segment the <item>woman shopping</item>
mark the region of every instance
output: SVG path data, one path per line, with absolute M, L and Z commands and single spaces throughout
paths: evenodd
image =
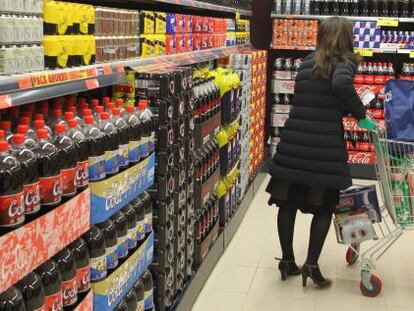
M 328 287 L 333 283 L 328 279 L 324 278 L 318 266 L 318 262 L 331 222 L 332 216 L 339 199 L 339 192 L 353 184 L 349 175 L 348 156 L 346 148 L 342 118 L 350 114 L 359 121 L 360 128 L 372 129 L 376 126 L 371 120 L 366 118 L 366 111 L 354 87 L 353 83 L 358 64 L 358 59 L 353 50 L 353 27 L 351 21 L 341 17 L 333 17 L 322 22 L 319 28 L 317 49 L 315 53 L 305 58 L 296 78 L 293 107 L 281 135 L 279 144 L 270 169 L 271 179 L 266 190 L 271 196 L 269 203 L 279 206 L 277 222 L 279 236 L 283 257 L 279 264 L 282 280 L 289 276 L 302 274 L 303 286 L 307 284 L 308 277 L 320 288 Z M 301 268 L 296 264 L 293 248 L 294 229 L 297 210 L 313 216 L 310 232 L 310 238 L 307 258 L 305 264 Z

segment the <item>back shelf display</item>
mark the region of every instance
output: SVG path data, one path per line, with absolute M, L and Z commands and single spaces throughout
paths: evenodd
M 283 129 L 284 125 L 288 118 L 293 100 L 294 87 L 296 74 L 302 60 L 289 58 L 276 58 L 274 65 L 272 84 L 272 88 L 273 96 L 270 122 L 271 130 L 271 134 L 269 138 L 271 157 L 276 151 L 277 145 L 280 140 L 280 133 Z M 370 113 L 377 122 L 383 122 L 384 116 L 384 86 L 387 80 L 396 78 L 393 62 L 363 62 L 358 66 L 358 71 L 355 76 L 355 88 L 362 101 Z M 355 164 L 367 164 L 371 165 L 375 164 L 375 158 L 374 149 L 370 142 L 369 134 L 357 126 L 356 120 L 349 118 L 344 118 L 344 137 L 349 155 L 349 162 Z M 405 64 L 402 76 L 409 78 L 409 64 Z

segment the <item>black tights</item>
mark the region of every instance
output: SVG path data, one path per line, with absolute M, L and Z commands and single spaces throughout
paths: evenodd
M 317 264 L 330 227 L 332 216 L 330 215 L 315 215 L 313 218 L 310 231 L 310 237 L 307 260 L 306 259 L 306 264 L 315 265 Z M 293 241 L 294 229 L 297 211 L 292 208 L 287 207 L 283 208 L 279 208 L 277 223 L 278 221 L 278 233 L 283 255 L 283 260 L 295 260 L 293 248 Z

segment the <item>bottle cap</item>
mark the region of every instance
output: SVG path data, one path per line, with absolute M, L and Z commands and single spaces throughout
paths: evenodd
M 28 117 L 23 117 L 19 119 L 19 123 L 21 124 L 28 125 L 30 124 L 30 118 Z
M 35 120 L 33 123 L 34 128 L 37 129 L 44 128 L 45 124 L 44 120 Z
M 93 114 L 92 113 L 91 109 L 83 109 L 82 111 L 82 115 L 84 116 L 88 116 Z
M 77 120 L 73 119 L 67 121 L 69 129 L 70 128 L 76 128 L 78 124 Z
M 103 97 L 102 100 L 103 103 L 106 104 L 110 103 L 110 97 Z
M 93 99 L 90 101 L 90 105 L 93 107 L 99 106 L 99 100 L 97 99 Z
M 27 134 L 29 127 L 26 125 L 21 124 L 17 126 L 17 133 L 22 134 Z
M 94 119 L 92 115 L 88 115 L 84 117 L 84 120 L 86 124 L 92 124 L 94 121 Z
M 78 106 L 80 106 L 80 110 L 89 109 L 89 104 L 87 103 L 83 103 Z
M 99 114 L 103 112 L 104 111 L 104 107 L 102 106 L 96 106 L 95 109 L 95 113 Z
M 45 129 L 41 129 L 37 130 L 37 135 L 38 139 L 46 139 L 48 136 L 48 131 Z
M 128 113 L 133 113 L 135 111 L 135 107 L 131 106 L 128 106 L 127 105 L 126 110 Z
M 112 110 L 112 114 L 116 116 L 119 116 L 120 114 L 120 109 L 118 108 L 113 108 Z
M 55 109 L 53 112 L 53 116 L 56 118 L 61 118 L 62 116 L 62 110 L 60 109 Z
M 124 101 L 121 99 L 117 99 L 116 102 L 116 107 L 120 107 L 124 105 Z
M 8 151 L 9 147 L 9 143 L 7 141 L 3 140 L 1 141 L 0 142 L 0 152 L 3 152 Z
M 56 124 L 55 127 L 55 133 L 59 133 L 57 134 L 63 133 L 65 132 L 65 128 L 66 129 L 64 124 Z
M 25 135 L 23 134 L 14 134 L 13 137 L 13 143 L 17 145 L 23 144 L 25 140 Z
M 115 104 L 111 102 L 106 104 L 106 108 L 109 110 L 113 109 L 115 106 Z
M 33 119 L 36 120 L 44 120 L 44 115 L 42 113 L 38 113 L 36 114 L 35 114 Z
M 74 118 L 74 113 L 70 111 L 64 113 L 66 122 L 67 121 L 70 120 Z
M 77 110 L 78 109 L 74 106 L 72 106 L 68 108 L 68 111 L 73 113 L 76 114 Z
M 100 115 L 100 116 L 102 120 L 109 120 L 110 118 L 110 113 L 108 112 L 102 112 Z
M 11 129 L 11 122 L 9 121 L 1 121 L 0 126 L 3 130 L 8 131 L 12 130 Z
M 147 100 L 140 100 L 138 106 L 139 109 L 142 110 L 147 108 L 148 104 Z

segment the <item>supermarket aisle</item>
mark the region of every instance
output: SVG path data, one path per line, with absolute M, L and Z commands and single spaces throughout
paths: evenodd
M 266 203 L 268 197 L 265 192 L 266 180 L 262 185 L 259 193 L 255 198 L 245 218 L 231 244 L 211 275 L 192 311 L 279 311 L 317 311 L 349 311 L 403 311 L 414 310 L 414 271 L 412 264 L 414 257 L 414 233 L 410 232 L 406 233 L 397 243 L 378 263 L 376 274 L 383 279 L 383 293 L 378 297 L 373 299 L 361 296 L 359 290 L 359 269 L 355 267 L 348 267 L 344 260 L 346 248 L 336 243 L 335 234 L 332 228 L 321 261 L 322 271 L 334 281 L 333 288 L 326 290 L 318 290 L 312 287 L 301 288 L 301 278 L 294 278 L 281 283 L 274 257 L 280 256 L 280 250 L 275 229 L 276 209 L 268 207 Z M 295 239 L 295 249 L 298 264 L 305 260 L 308 240 L 309 216 L 298 215 Z

